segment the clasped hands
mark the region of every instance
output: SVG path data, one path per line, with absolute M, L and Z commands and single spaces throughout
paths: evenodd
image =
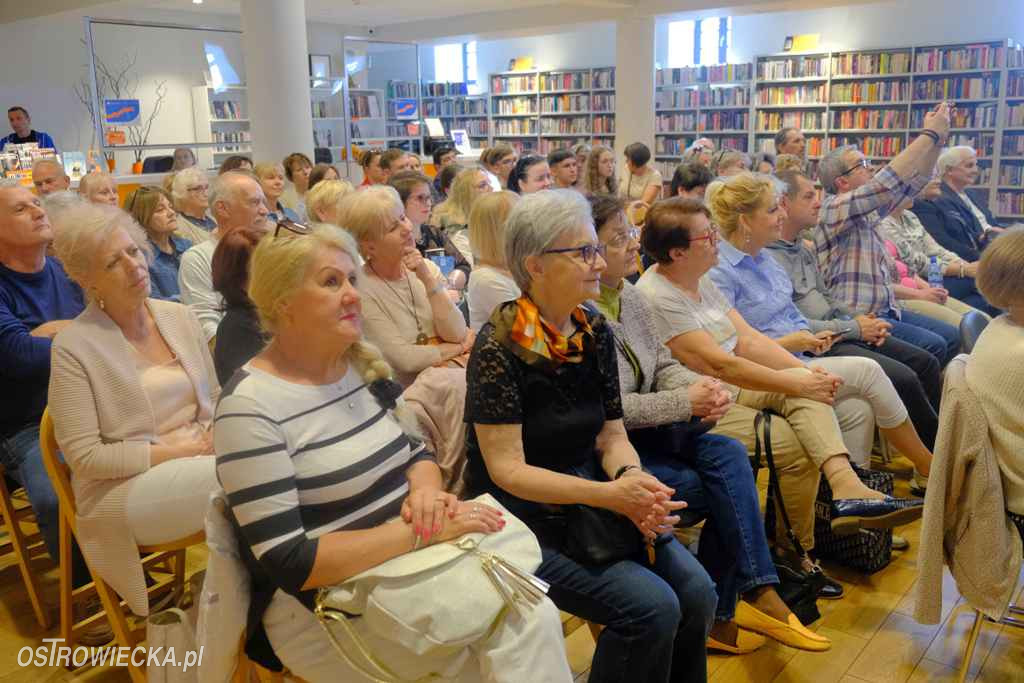
M 626 471 L 619 479 L 607 483 L 609 494 L 607 504 L 603 506 L 629 518 L 647 540 L 652 541 L 663 533 L 671 531 L 680 518 L 673 513 L 688 506 L 686 502 L 672 500 L 674 489 L 666 486 L 654 477 L 638 468 L 634 468 Z

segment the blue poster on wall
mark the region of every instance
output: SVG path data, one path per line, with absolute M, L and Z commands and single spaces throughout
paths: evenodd
M 416 99 L 412 98 L 397 98 L 392 101 L 394 117 L 400 119 L 416 119 L 418 115 L 418 103 Z
M 140 103 L 138 99 L 109 99 L 104 101 L 104 123 L 108 125 L 138 125 L 140 116 Z

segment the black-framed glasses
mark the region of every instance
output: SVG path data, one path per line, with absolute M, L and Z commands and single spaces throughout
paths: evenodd
M 841 173 L 838 177 L 842 177 L 852 173 L 860 168 L 871 169 L 871 165 L 870 161 L 866 158 L 862 158 L 855 164 Z
M 589 266 L 594 264 L 599 253 L 603 259 L 607 252 L 607 245 L 603 244 L 588 244 L 576 247 L 543 250 L 543 254 L 573 253 L 578 252 L 585 264 Z
M 283 229 L 296 235 L 305 236 L 312 233 L 312 228 L 306 225 L 286 218 L 282 218 L 276 222 L 274 237 L 276 239 L 282 229 Z

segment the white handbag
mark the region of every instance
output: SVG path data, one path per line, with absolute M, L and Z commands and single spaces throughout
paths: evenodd
M 541 563 L 541 553 L 536 537 L 524 523 L 506 510 L 490 495 L 485 494 L 474 501 L 502 510 L 505 528 L 492 534 L 473 533 L 392 559 L 351 578 L 338 586 L 319 589 L 315 612 L 339 652 L 351 666 L 372 680 L 381 681 L 402 680 L 382 661 L 381 654 L 372 652 L 348 622 L 349 617 L 360 616 L 368 630 L 384 639 L 402 645 L 408 652 L 432 657 L 456 654 L 492 633 L 509 609 L 522 613 L 543 600 L 549 585 L 531 574 Z M 331 621 L 339 623 L 367 665 L 362 665 L 352 660 L 328 626 Z
M 159 656 L 147 665 L 146 674 L 148 683 L 196 683 L 197 679 L 196 661 L 188 670 L 183 665 L 185 653 L 196 651 L 194 631 L 190 618 L 182 609 L 170 608 L 148 616 L 146 627 L 147 644 L 152 652 L 158 652 Z M 177 666 L 167 661 L 168 655 L 172 650 Z

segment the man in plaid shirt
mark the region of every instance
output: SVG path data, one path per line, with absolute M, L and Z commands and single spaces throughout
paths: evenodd
M 924 116 L 924 128 L 908 147 L 886 166 L 873 175 L 868 161 L 855 146 L 834 149 L 820 162 L 819 178 L 826 193 L 814 239 L 820 269 L 832 296 L 844 303 L 856 313 L 874 315 L 891 320 L 893 336 L 926 349 L 936 357 L 943 368 L 959 350 L 959 333 L 953 326 L 914 312 L 902 310 L 893 293 L 890 258 L 876 226 L 905 198 L 915 196 L 928 182 L 943 144 L 948 136 L 950 107 L 948 103 L 942 103 Z

